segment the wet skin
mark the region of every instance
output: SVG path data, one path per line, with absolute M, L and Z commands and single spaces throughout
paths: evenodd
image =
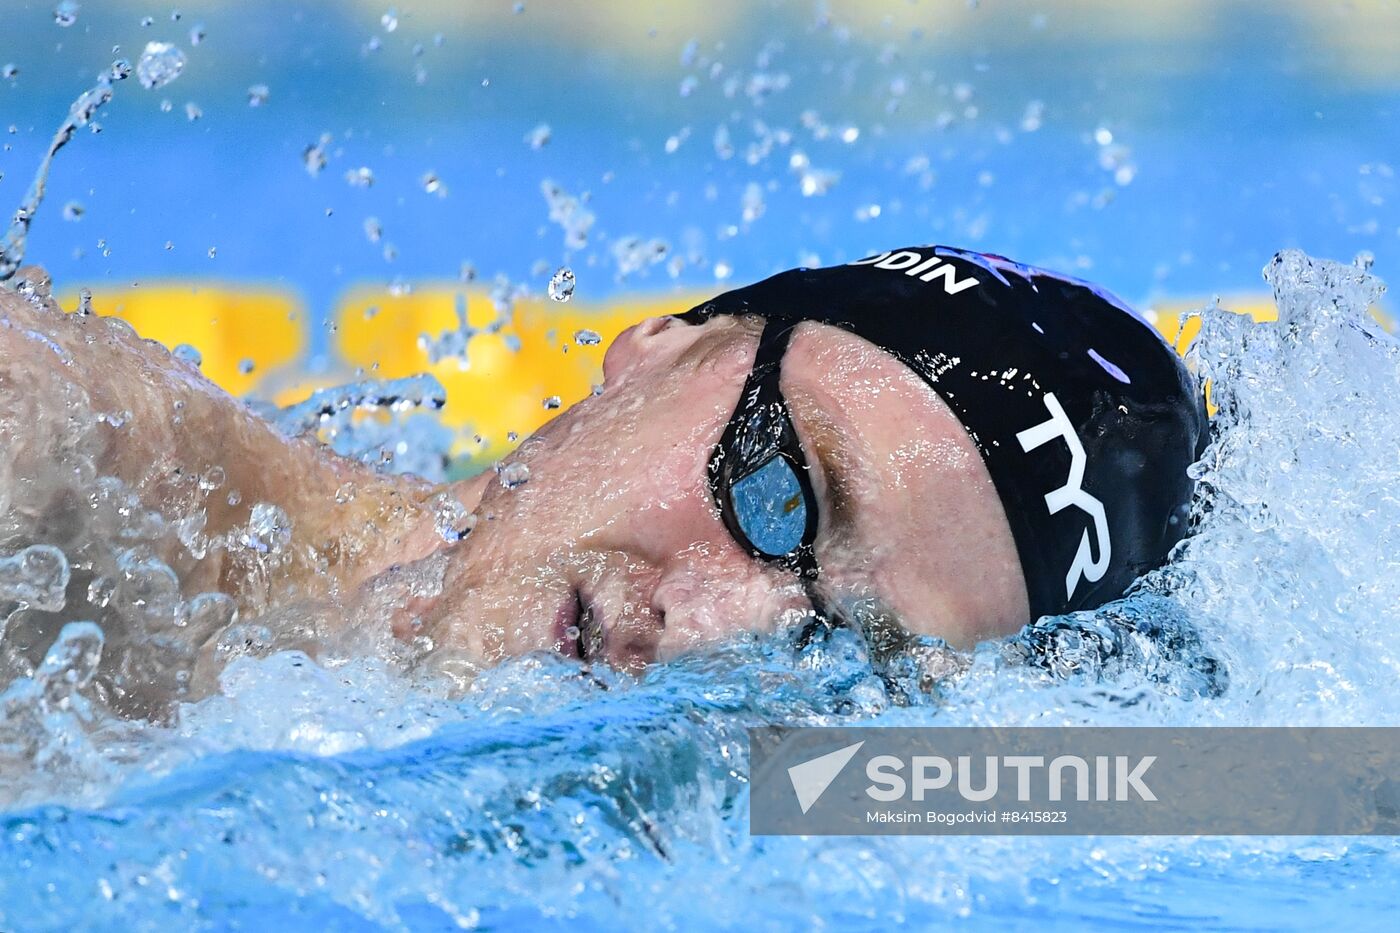
M 466 645 L 474 656 L 492 658 L 540 649 L 604 654 L 610 661 L 633 668 L 739 631 L 763 631 L 811 605 L 793 574 L 752 559 L 730 536 L 719 518 L 706 478 L 706 466 L 754 359 L 761 320 L 717 319 L 699 327 L 660 317 L 641 323 L 618 337 L 605 358 L 606 389 L 547 424 L 510 459 L 529 466 L 530 480 L 513 490 L 486 479 L 459 487 L 457 493 L 477 507 L 478 523 L 468 539 L 448 551 L 442 596 L 420 601 L 400 632 L 426 633 L 438 643 Z M 904 365 L 860 338 L 824 325 L 804 324 L 796 331 L 783 364 L 782 387 L 813 473 L 821 514 L 816 550 L 827 597 L 876 598 L 913 630 L 963 645 L 1014 631 L 1027 620 L 1026 598 L 1010 529 L 979 455 L 946 404 Z
M 133 414 L 128 427 L 102 444 L 98 467 L 129 482 L 153 508 L 169 502 L 180 477 L 222 467 L 229 487 L 245 490 L 241 505 L 211 510 L 208 534 L 234 532 L 256 500 L 278 503 L 293 520 L 293 558 L 280 570 L 282 580 L 249 582 L 235 559 L 176 568 L 262 609 L 309 594 L 347 608 L 327 615 L 362 625 L 390 625 L 401 639 L 423 638 L 484 664 L 532 650 L 556 650 L 633 668 L 745 631 L 766 631 L 809 610 L 808 596 L 790 573 L 752 559 L 725 531 L 706 480 L 706 467 L 752 365 L 762 321 L 721 317 L 697 327 L 667 317 L 647 320 L 623 333 L 605 354 L 605 389 L 548 423 L 507 460 L 528 466 L 529 481 L 507 489 L 493 473 L 437 490 L 418 480 L 381 477 L 303 441 L 286 441 L 189 367 L 113 322 L 73 317 L 0 296 L 0 387 L 37 380 L 74 387 L 100 412 L 119 403 Z M 876 598 L 910 630 L 963 645 L 1016 631 L 1027 619 L 1026 595 L 1009 526 L 979 455 L 944 401 L 901 363 L 860 338 L 824 325 L 804 324 L 795 332 L 783 364 L 781 385 L 811 468 L 821 514 L 816 549 L 825 599 Z M 434 498 L 448 493 L 476 512 L 475 529 L 459 543 L 445 544 L 432 529 Z M 348 503 L 335 498 L 348 481 L 358 492 Z

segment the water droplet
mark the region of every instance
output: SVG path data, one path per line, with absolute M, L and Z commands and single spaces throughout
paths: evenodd
M 623 278 L 647 267 L 663 261 L 669 252 L 669 244 L 659 239 L 644 240 L 634 234 L 618 238 L 611 247 L 613 257 L 617 265 L 618 277 Z
M 549 124 L 541 123 L 524 136 L 524 140 L 532 149 L 539 150 L 549 143 L 552 137 L 552 132 Z
M 25 607 L 43 611 L 60 611 L 65 605 L 65 593 L 70 574 L 69 565 L 63 551 L 51 545 L 32 545 L 7 558 L 0 558 L 0 602 L 19 602 Z
M 193 102 L 187 102 L 184 106 L 184 111 L 188 121 L 193 122 L 197 121 L 203 116 L 203 112 L 201 108 Z
M 284 510 L 277 506 L 267 503 L 257 503 L 252 507 L 248 525 L 240 536 L 240 542 L 246 547 L 261 553 L 278 554 L 290 545 L 292 538 L 292 523 Z
M 368 240 L 372 243 L 376 243 L 380 242 L 383 232 L 381 222 L 375 217 L 371 216 L 366 218 L 363 224 L 364 232 Z
M 595 346 L 601 343 L 602 338 L 600 334 L 592 329 L 578 329 L 573 336 L 575 343 L 580 346 Z
M 65 220 L 72 221 L 76 221 L 80 220 L 85 212 L 85 209 L 82 204 L 76 201 L 69 201 L 64 206 L 62 210 L 62 215 Z
M 97 672 L 104 644 L 104 636 L 101 628 L 91 621 L 80 621 L 64 624 L 33 678 L 40 688 L 46 705 L 56 709 L 66 709 L 74 694 L 88 685 Z
M 166 564 L 142 548 L 133 548 L 123 552 L 117 562 L 119 573 L 117 584 L 116 599 L 121 608 L 152 621 L 173 620 L 180 606 L 179 581 L 173 570 Z
M 136 74 L 141 85 L 148 90 L 159 88 L 173 81 L 181 74 L 186 62 L 185 55 L 172 43 L 152 41 L 148 42 L 136 65 Z
M 247 92 L 248 104 L 251 107 L 260 107 L 267 103 L 270 95 L 270 91 L 268 86 L 264 84 L 258 84 L 249 87 Z
M 396 9 L 391 7 L 381 15 L 381 25 L 386 33 L 391 33 L 397 30 L 399 24 L 398 13 Z
M 434 524 L 435 531 L 445 541 L 451 543 L 458 541 L 467 536 L 474 529 L 478 518 L 472 513 L 456 498 L 446 494 L 440 497 L 435 515 Z
M 202 355 L 198 349 L 189 344 L 182 343 L 175 347 L 171 354 L 176 358 L 197 368 L 202 365 Z
M 208 248 L 207 254 L 210 259 L 216 258 L 217 252 L 217 246 L 212 246 Z
M 239 624 L 228 627 L 215 645 L 215 657 L 225 664 L 239 657 L 262 657 L 269 653 L 274 645 L 274 638 L 270 629 L 265 626 L 250 624 Z
M 78 303 L 76 311 L 80 316 L 89 316 L 93 313 L 92 302 L 92 294 L 90 289 L 85 287 L 80 290 Z
M 53 17 L 56 24 L 61 27 L 70 27 L 77 22 L 80 5 L 72 0 L 63 0 L 54 8 Z
M 303 152 L 303 163 L 307 173 L 313 177 L 317 177 L 328 163 L 327 149 L 334 139 L 330 133 L 322 133 L 316 143 L 308 145 Z
M 576 282 L 575 275 L 569 267 L 565 266 L 555 271 L 548 283 L 548 293 L 550 298 L 557 302 L 568 302 L 574 294 Z
M 206 29 L 203 24 L 197 24 L 190 29 L 189 35 L 190 43 L 194 46 L 198 46 L 203 42 L 207 35 Z
M 1028 103 L 1024 114 L 1020 122 L 1020 129 L 1024 132 L 1034 132 L 1039 130 L 1043 123 L 1045 105 L 1043 101 L 1033 100 Z
M 237 366 L 240 373 L 246 375 L 253 373 L 257 367 L 255 361 L 250 358 L 242 358 Z
M 133 67 L 128 59 L 120 58 L 113 61 L 109 67 L 106 76 L 110 82 L 126 80 L 133 72 Z
M 527 483 L 530 477 L 530 471 L 527 465 L 518 461 L 514 461 L 507 464 L 497 466 L 498 480 L 502 487 L 509 490 L 513 490 Z
M 447 193 L 447 188 L 442 182 L 435 172 L 430 171 L 421 176 L 420 183 L 424 191 L 429 194 L 435 194 L 439 197 L 446 197 Z
M 825 195 L 839 180 L 840 172 L 818 169 L 812 166 L 807 156 L 802 151 L 794 151 L 789 159 L 789 168 L 799 176 L 799 187 L 804 197 Z
M 227 477 L 224 468 L 215 464 L 202 474 L 198 480 L 199 488 L 206 493 L 222 487 L 226 481 Z
M 741 199 L 742 218 L 745 223 L 753 223 L 765 213 L 766 207 L 764 201 L 762 187 L 753 181 L 747 184 Z
M 348 481 L 340 485 L 336 491 L 335 498 L 336 503 L 343 505 L 353 500 L 356 494 L 356 490 L 353 483 Z
M 349 170 L 345 174 L 345 180 L 351 187 L 360 188 L 370 188 L 374 183 L 374 175 L 372 170 L 366 166 L 362 166 L 358 168 Z
M 731 265 L 725 261 L 719 261 L 714 264 L 713 271 L 714 277 L 718 280 L 722 281 L 728 279 L 732 274 L 733 270 Z
M 140 22 L 142 27 L 150 27 L 154 22 L 154 17 L 150 16 L 144 16 Z
M 543 406 L 545 410 L 558 410 L 561 406 L 561 398 L 557 395 L 553 395 L 543 399 Z
M 12 79 L 18 76 L 20 72 L 18 67 L 12 63 L 8 63 L 0 68 L 0 77 L 7 79 Z
M 688 138 L 691 132 L 690 127 L 685 127 L 667 138 L 664 144 L 664 151 L 668 154 L 674 154 L 679 148 Z
M 194 644 L 202 644 L 216 632 L 225 630 L 237 620 L 238 614 L 237 605 L 232 598 L 222 593 L 213 592 L 198 594 L 189 601 L 185 612 L 177 618 L 176 625 L 185 629 L 184 636 Z

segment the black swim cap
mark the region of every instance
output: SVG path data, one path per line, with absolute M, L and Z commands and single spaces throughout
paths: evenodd
M 948 403 L 979 450 L 1001 499 L 1020 556 L 1032 618 L 1094 607 L 1120 596 L 1137 576 L 1159 565 L 1185 532 L 1193 484 L 1186 472 L 1207 441 L 1208 424 L 1202 391 L 1177 355 L 1152 326 L 1113 296 L 1091 284 L 998 257 L 937 246 L 894 250 L 839 267 L 792 270 L 720 296 L 680 316 L 696 324 L 718 315 L 755 315 L 794 322 L 813 321 L 841 327 L 886 350 L 914 370 Z

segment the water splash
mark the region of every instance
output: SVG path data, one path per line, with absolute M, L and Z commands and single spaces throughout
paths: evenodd
M 29 229 L 45 195 L 48 176 L 57 153 L 68 143 L 79 128 L 91 125 L 94 116 L 113 98 L 113 83 L 124 79 L 131 74 L 130 63 L 119 59 L 98 79 L 95 86 L 82 93 L 71 105 L 67 116 L 53 136 L 25 197 L 16 211 L 10 225 L 0 243 L 0 283 L 8 282 L 23 263 Z
M 367 380 L 316 391 L 304 401 L 281 409 L 264 409 L 278 429 L 288 436 L 310 435 L 342 455 L 356 459 L 376 469 L 393 473 L 412 473 L 438 482 L 444 478 L 454 434 L 430 415 L 442 409 L 446 402 L 446 391 L 434 375 L 424 374 L 392 380 Z M 365 418 L 366 414 L 382 416 Z
M 469 322 L 467 297 L 460 293 L 455 297 L 454 310 L 457 321 L 456 326 L 435 336 L 425 333 L 420 335 L 419 344 L 428 356 L 429 362 L 434 364 L 453 358 L 463 370 L 470 368 L 470 349 L 472 341 L 483 335 L 502 334 L 512 321 L 516 301 L 524 295 L 524 290 L 511 284 L 507 279 L 498 278 L 491 292 L 491 298 L 495 315 L 492 321 L 479 328 Z M 519 338 L 505 333 L 504 338 L 508 347 L 515 351 L 519 348 Z
M 99 909 L 114 924 L 215 915 L 251 925 L 289 911 L 314 923 L 544 925 L 562 916 L 592 927 L 627 923 L 619 904 L 648 903 L 647 924 L 734 926 L 930 925 L 1021 915 L 1073 898 L 1075 922 L 1175 911 L 1199 885 L 1227 887 L 1256 914 L 1229 916 L 1238 926 L 1285 925 L 1296 897 L 1349 898 L 1400 872 L 1400 848 L 1391 841 L 1082 838 L 758 839 L 747 834 L 747 726 L 760 723 L 989 725 L 1390 724 L 1400 708 L 1400 662 L 1388 648 L 1400 619 L 1400 460 L 1400 347 L 1366 315 L 1381 286 L 1365 269 L 1284 253 L 1268 268 L 1281 319 L 1270 325 L 1208 307 L 1191 358 L 1220 409 L 1199 476 L 1192 535 L 1126 598 L 1098 611 L 1042 621 L 1014 638 L 959 655 L 932 639 L 899 640 L 851 607 L 864 626 L 801 640 L 801 623 L 653 668 L 639 678 L 538 654 L 454 678 L 427 653 L 391 641 L 326 643 L 317 661 L 282 644 L 267 619 L 232 619 L 227 604 L 201 604 L 229 658 L 216 695 L 185 703 L 161 724 L 122 725 L 101 690 L 123 621 L 103 622 L 100 658 L 91 630 L 55 628 L 0 700 L 0 748 L 11 804 L 64 803 L 9 813 L 0 847 L 12 883 L 0 899 L 0 925 L 38 916 L 76 925 Z M 97 511 L 130 537 L 139 517 L 106 507 L 126 494 L 108 483 Z M 440 568 L 421 567 L 425 589 L 441 588 Z M 87 591 L 86 570 L 75 570 L 69 594 Z M 445 506 L 443 529 L 462 516 Z
M 564 245 L 566 250 L 579 250 L 587 246 L 589 233 L 596 221 L 596 215 L 584 206 L 588 194 L 577 196 L 570 194 L 552 180 L 545 179 L 541 184 L 541 191 L 547 204 L 549 219 L 561 227 L 564 233 Z

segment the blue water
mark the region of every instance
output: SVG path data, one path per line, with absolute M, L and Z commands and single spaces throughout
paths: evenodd
M 1130 296 L 1257 287 L 1265 264 L 1283 323 L 1263 326 L 1211 307 L 1193 360 L 1223 409 L 1203 464 L 1195 534 L 1126 601 L 983 646 L 926 692 L 898 665 L 876 663 L 852 633 L 800 649 L 792 633 L 746 640 L 655 668 L 641 678 L 530 656 L 465 680 L 421 657 L 328 641 L 314 660 L 275 644 L 230 663 L 217 693 L 154 723 L 118 717 L 90 692 L 64 688 L 63 666 L 12 681 L 0 697 L 0 929 L 720 928 L 963 924 L 977 927 L 1388 928 L 1400 879 L 1400 849 L 1392 839 L 1166 838 L 765 839 L 748 835 L 745 728 L 758 723 L 1212 725 L 1400 725 L 1400 498 L 1400 349 L 1365 316 L 1381 285 L 1346 259 L 1369 249 L 1382 276 L 1393 263 L 1396 71 L 1375 11 L 1215 4 L 1122 32 L 1107 12 L 898 4 L 889 20 L 837 13 L 824 25 L 809 6 L 762 7 L 722 23 L 652 11 L 593 27 L 534 0 L 517 16 L 506 3 L 476 18 L 444 12 L 451 4 L 400 5 L 401 24 L 388 34 L 372 5 L 184 4 L 180 23 L 139 3 L 88 4 L 67 31 L 53 25 L 48 2 L 7 7 L 0 57 L 22 68 L 0 91 L 14 149 L 0 153 L 0 196 L 15 202 L 54 125 L 120 43 L 131 58 L 156 34 L 179 40 L 195 21 L 210 31 L 178 81 L 153 93 L 123 83 L 97 137 L 82 135 L 63 154 L 30 250 L 62 284 L 179 275 L 281 280 L 323 310 L 350 281 L 455 276 L 462 260 L 537 287 L 567 258 L 590 300 L 638 288 L 713 285 L 719 261 L 741 282 L 816 252 L 825 262 L 906 241 L 949 240 L 1076 272 Z M 693 35 L 732 71 L 789 74 L 789 87 L 758 102 L 708 79 L 682 99 L 682 48 Z M 842 173 L 826 195 L 804 197 L 784 143 L 754 166 L 742 159 L 756 119 L 791 130 L 814 165 Z M 595 242 L 570 255 L 538 192 L 542 178 L 594 194 Z M 664 237 L 687 262 L 673 281 L 661 264 L 621 280 L 608 244 L 624 234 Z M 300 153 L 324 131 L 352 135 L 318 179 L 306 175 Z M 103 657 L 160 667 L 166 650 L 106 632 Z M 810 107 L 833 127 L 860 126 L 855 143 L 811 139 L 799 116 Z M 390 264 L 360 231 L 372 213 L 401 250 Z M 760 183 L 765 212 L 732 237 L 749 183 Z M 739 155 L 720 160 L 711 141 L 718 121 L 730 124 Z M 349 188 L 344 170 L 373 165 L 374 188 Z M 908 159 L 923 154 L 938 176 L 926 191 Z M 545 121 L 554 139 L 535 152 L 521 138 Z M 450 186 L 446 199 L 419 190 L 429 168 Z M 1331 264 L 1275 251 L 1294 244 L 1344 261 Z M 428 84 L 414 82 L 412 43 L 423 42 Z M 1046 102 L 1041 128 L 1020 128 L 1031 100 Z M 902 75 L 912 88 L 889 114 L 890 82 Z M 268 105 L 248 109 L 245 88 L 267 83 Z M 88 211 L 65 223 L 55 209 L 76 198 Z M 754 62 L 774 36 L 784 41 L 764 70 Z M 0 451 L 0 513 L 11 465 Z M 200 122 L 184 120 L 186 99 L 205 107 Z M 384 48 L 363 58 L 358 49 L 377 33 Z M 664 140 L 692 126 L 671 156 Z

